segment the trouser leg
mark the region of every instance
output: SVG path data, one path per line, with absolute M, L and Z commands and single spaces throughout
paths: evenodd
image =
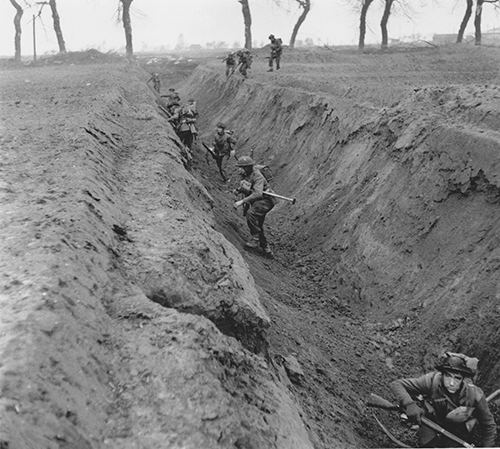
M 259 239 L 259 243 L 262 248 L 265 248 L 267 245 L 267 240 L 265 236 L 264 229 L 264 223 L 266 215 L 275 205 L 270 201 L 265 199 L 263 200 L 259 200 L 253 203 L 248 211 L 246 216 L 247 220 L 247 224 L 249 228 L 251 236 Z
M 276 58 L 276 69 L 279 70 L 280 68 L 280 55 L 277 55 Z

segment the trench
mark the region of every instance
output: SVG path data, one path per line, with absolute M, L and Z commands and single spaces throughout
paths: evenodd
M 312 89 L 297 73 L 270 80 L 256 68 L 254 80 L 224 79 L 215 65 L 199 65 L 185 79 L 169 64 L 162 81 L 180 86 L 182 95 L 198 99 L 201 139 L 208 139 L 217 121 L 228 121 L 237 132 L 239 154 L 250 152 L 273 169 L 275 190 L 298 199 L 297 205 L 278 204 L 268 218 L 269 236 L 277 257 L 271 261 L 241 249 L 247 234 L 245 222 L 232 208 L 231 184 L 223 184 L 198 147 L 189 155 L 158 110 L 145 73 L 135 67 L 45 69 L 40 75 L 41 96 L 35 96 L 31 85 L 19 91 L 28 98 L 39 98 L 41 108 L 59 101 L 72 119 L 44 117 L 29 109 L 23 124 L 26 156 L 7 132 L 7 156 L 27 173 L 35 172 L 38 185 L 22 177 L 25 195 L 4 189 L 10 217 L 17 217 L 1 232 L 11 232 L 12 265 L 4 268 L 10 294 L 3 306 L 20 324 L 0 333 L 2 399 L 0 441 L 15 449 L 29 447 L 116 448 L 120 447 L 257 448 L 297 449 L 388 445 L 364 403 L 368 392 L 387 394 L 388 380 L 432 367 L 435 354 L 450 348 L 481 356 L 480 383 L 486 390 L 498 388 L 498 305 L 495 275 L 498 269 L 498 114 L 498 86 L 423 86 L 395 81 L 390 96 L 366 73 L 373 89 L 354 91 L 345 72 L 336 76 L 335 88 Z M 29 252 L 14 251 L 16 241 L 34 233 Z M 65 86 L 71 77 L 74 89 L 62 90 L 54 100 L 52 79 Z M 393 430 L 411 439 L 413 435 L 387 416 Z M 47 129 L 60 129 L 63 137 L 39 132 L 42 121 Z M 21 277 L 14 270 L 21 261 L 25 266 Z M 94 83 L 96 93 L 84 90 Z
M 496 80 L 483 88 L 460 83 L 447 87 L 431 85 L 417 79 L 410 87 L 396 83 L 389 105 L 382 84 L 378 96 L 367 101 L 362 87 L 358 96 L 349 94 L 353 86 L 337 86 L 326 94 L 300 87 L 286 87 L 284 83 L 308 83 L 295 72 L 281 83 L 275 76 L 270 82 L 257 70 L 253 80 L 224 79 L 215 65 L 199 66 L 181 88 L 183 94 L 197 99 L 201 114 L 201 138 L 208 139 L 218 120 L 227 123 L 238 134 L 239 155 L 253 153 L 258 162 L 270 165 L 274 175 L 274 189 L 299 201 L 295 207 L 282 202 L 268 217 L 269 234 L 277 256 L 270 262 L 241 248 L 248 233 L 243 219 L 230 210 L 232 186 L 220 183 L 213 168 L 206 165 L 202 150 L 194 150 L 198 176 L 216 200 L 215 214 L 220 231 L 244 253 L 271 319 L 270 353 L 278 361 L 292 354 L 306 375 L 290 386 L 304 409 L 318 447 L 331 447 L 340 434 L 343 441 L 380 445 L 386 444 L 363 403 L 369 392 L 378 391 L 387 396 L 388 379 L 432 369 L 436 356 L 451 347 L 481 358 L 479 383 L 486 391 L 498 389 L 498 330 L 494 323 L 499 317 L 498 296 L 487 274 L 496 271 L 499 212 L 499 176 L 496 167 L 500 142 L 497 125 L 487 115 L 498 116 L 498 101 L 488 102 L 488 95 L 497 95 Z M 471 105 L 471 97 L 481 98 Z

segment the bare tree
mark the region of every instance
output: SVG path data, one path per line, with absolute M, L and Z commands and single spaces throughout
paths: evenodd
M 302 8 L 302 12 L 297 21 L 293 29 L 291 37 L 289 43 L 290 48 L 294 48 L 296 39 L 299 29 L 305 20 L 310 10 L 311 6 L 311 0 L 295 0 L 299 5 L 300 8 Z
M 132 30 L 130 15 L 130 7 L 133 0 L 120 0 L 119 7 L 121 6 L 122 11 L 121 12 L 121 21 L 122 21 L 125 33 L 126 45 L 126 54 L 128 58 L 132 58 L 133 56 Z M 118 16 L 120 19 L 120 14 Z
M 481 45 L 482 34 L 481 29 L 481 24 L 483 5 L 485 3 L 496 3 L 499 1 L 497 0 L 476 0 L 476 7 L 474 23 L 475 31 L 475 45 Z
M 360 23 L 359 28 L 360 32 L 359 36 L 358 49 L 362 51 L 363 50 L 365 45 L 366 27 L 366 18 L 367 12 L 370 6 L 373 2 L 373 0 L 362 0 L 360 15 Z
M 54 29 L 57 39 L 60 53 L 66 53 L 66 48 L 64 40 L 60 23 L 60 18 L 57 9 L 56 0 L 49 0 L 49 4 L 51 9 L 53 21 L 53 25 Z
M 252 48 L 251 26 L 252 22 L 249 4 L 249 0 L 237 0 L 242 6 L 242 12 L 244 20 L 245 34 L 245 47 L 249 50 L 253 49 Z
M 388 36 L 387 25 L 389 17 L 391 12 L 391 8 L 395 0 L 385 0 L 385 4 L 383 13 L 382 18 L 380 24 L 382 36 L 381 48 L 383 49 L 387 49 L 388 45 Z
M 473 7 L 473 0 L 466 0 L 467 4 L 466 10 L 463 18 L 458 32 L 457 37 L 456 43 L 462 43 L 466 27 L 471 16 Z
M 15 61 L 20 63 L 21 57 L 21 36 L 22 32 L 21 25 L 21 20 L 23 13 L 23 9 L 16 0 L 10 0 L 11 4 L 13 5 L 16 10 L 16 14 L 14 18 L 15 34 L 14 42 L 15 44 Z

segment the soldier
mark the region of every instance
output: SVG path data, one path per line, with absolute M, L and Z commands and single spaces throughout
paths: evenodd
M 276 69 L 279 70 L 280 68 L 280 61 L 282 50 L 282 42 L 281 38 L 277 38 L 272 34 L 268 37 L 271 42 L 270 49 L 271 51 L 269 59 L 269 67 L 268 71 L 271 72 L 273 71 L 273 61 L 276 60 Z
M 236 140 L 232 137 L 232 132 L 226 129 L 226 125 L 220 121 L 216 126 L 216 131 L 213 142 L 214 158 L 220 173 L 224 182 L 227 180 L 223 167 L 223 162 L 225 158 L 228 159 L 232 156 L 232 157 L 236 158 L 234 146 L 236 144 Z
M 493 416 L 490 411 L 483 391 L 472 383 L 472 379 L 476 373 L 478 360 L 461 354 L 447 352 L 436 366 L 436 370 L 416 378 L 409 378 L 397 380 L 391 383 L 391 388 L 410 420 L 418 424 L 424 415 L 458 437 L 466 441 L 471 441 L 473 429 L 477 423 L 481 436 L 481 446 L 486 447 L 494 446 L 496 434 L 496 426 Z M 425 426 L 420 426 L 419 435 L 419 447 L 455 447 L 456 443 Z M 425 399 L 419 404 L 414 400 L 420 394 Z
M 235 54 L 231 52 L 222 60 L 226 62 L 226 76 L 227 78 L 231 76 L 235 72 L 236 66 Z
M 247 78 L 247 72 L 251 67 L 252 61 L 253 59 L 251 54 L 249 50 L 247 49 L 238 50 L 236 54 L 238 57 L 239 71 L 244 78 Z
M 238 159 L 236 165 L 242 169 L 242 178 L 239 188 L 235 191 L 246 196 L 233 204 L 235 208 L 243 206 L 243 212 L 246 216 L 247 224 L 250 230 L 251 238 L 244 246 L 249 249 L 256 249 L 260 247 L 266 256 L 273 257 L 272 251 L 266 239 L 263 226 L 266 214 L 275 206 L 275 199 L 262 193 L 269 188 L 267 180 L 255 166 L 255 164 L 251 157 L 247 156 L 243 156 Z
M 175 124 L 176 131 L 182 143 L 186 145 L 190 149 L 192 149 L 192 143 L 196 140 L 198 132 L 196 126 L 196 119 L 198 114 L 195 101 L 191 98 L 185 106 L 177 108 L 172 116 L 169 120 Z
M 161 85 L 159 74 L 155 72 L 153 72 L 149 80 L 147 81 L 148 85 L 152 80 L 153 84 L 153 88 L 156 92 L 160 93 L 160 83 Z

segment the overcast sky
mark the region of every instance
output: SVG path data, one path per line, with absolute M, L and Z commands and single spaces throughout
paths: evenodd
M 177 42 L 181 33 L 186 44 L 204 44 L 214 41 L 225 41 L 232 45 L 237 42 L 243 43 L 243 22 L 240 5 L 237 0 L 134 0 L 131 6 L 134 49 L 138 51 L 163 46 L 172 48 Z M 102 51 L 115 50 L 124 46 L 124 35 L 122 26 L 116 22 L 116 6 L 119 0 L 57 0 L 64 37 L 68 51 L 96 48 Z M 389 21 L 389 33 L 392 38 L 418 34 L 430 39 L 434 33 L 456 33 L 465 8 L 465 0 L 410 0 L 414 10 L 410 18 L 395 10 Z M 318 44 L 356 44 L 358 37 L 358 17 L 351 4 L 357 4 L 358 0 L 311 0 L 312 8 L 299 33 L 298 39 L 312 38 Z M 282 8 L 278 7 L 273 0 L 249 0 L 252 14 L 252 33 L 254 42 L 265 44 L 271 32 L 288 42 L 293 26 L 300 12 L 294 0 L 281 0 Z M 0 55 L 14 55 L 14 32 L 13 21 L 15 10 L 9 1 L 1 0 L 0 5 Z M 37 21 L 37 49 L 39 54 L 57 50 L 57 42 L 53 31 L 50 11 L 47 6 L 42 14 L 41 21 Z M 381 10 L 378 1 L 369 11 L 368 22 L 367 43 L 375 43 L 380 41 L 379 25 Z M 23 17 L 22 54 L 26 56 L 32 54 L 32 14 L 37 11 L 26 9 Z M 483 16 L 483 30 L 500 26 L 500 16 L 491 5 L 485 4 Z M 466 33 L 473 33 L 472 19 Z

